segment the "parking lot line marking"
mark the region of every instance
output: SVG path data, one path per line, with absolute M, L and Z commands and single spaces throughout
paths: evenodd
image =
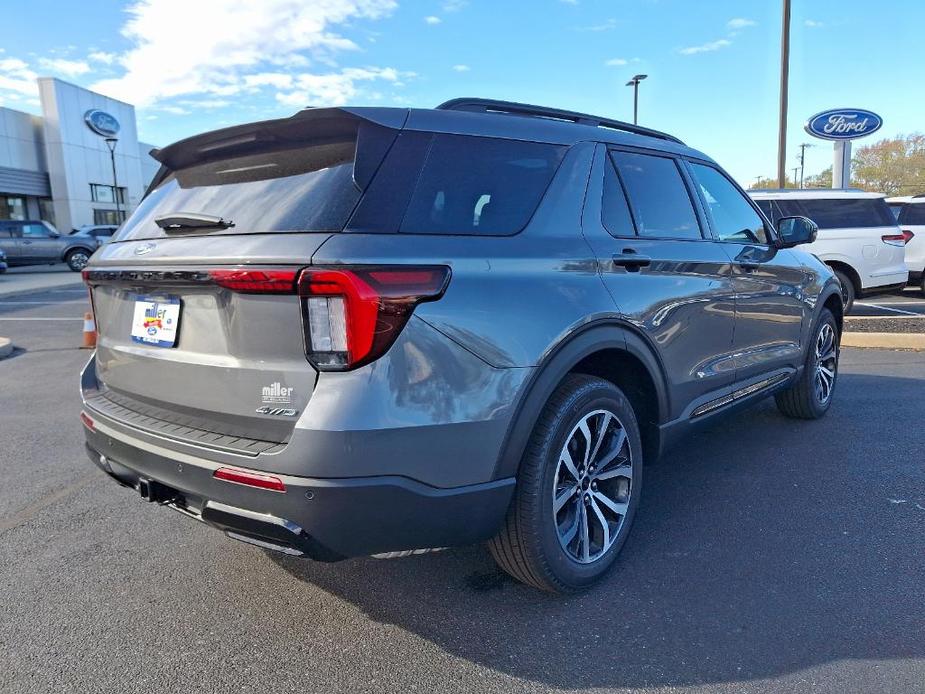
M 83 321 L 83 318 L 61 317 L 16 317 L 0 316 L 0 321 Z
M 861 305 L 872 308 L 904 314 L 912 316 L 919 316 L 924 315 L 913 312 L 889 307 L 877 304 L 866 303 Z
M 904 315 L 894 316 L 866 315 L 854 315 L 852 314 L 845 317 L 846 320 L 906 320 L 925 319 L 925 314 Z

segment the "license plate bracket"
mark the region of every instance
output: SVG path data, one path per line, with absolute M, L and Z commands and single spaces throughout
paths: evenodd
M 171 296 L 163 297 L 136 296 L 134 306 L 131 330 L 131 338 L 133 342 L 152 346 L 169 348 L 175 346 L 179 325 L 181 309 L 180 298 Z

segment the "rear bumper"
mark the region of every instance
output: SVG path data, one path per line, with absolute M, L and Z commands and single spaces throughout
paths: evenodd
M 156 500 L 225 532 L 229 537 L 291 554 L 327 561 L 387 552 L 471 544 L 493 537 L 502 522 L 514 491 L 514 478 L 447 489 L 436 488 L 398 476 L 327 479 L 277 475 L 286 485 L 286 492 L 268 491 L 214 479 L 213 472 L 223 465 L 148 444 L 142 449 L 120 439 L 119 432 L 92 414 L 95 429 L 85 429 L 88 454 L 92 462 L 120 483 L 140 491 L 156 487 L 162 496 Z

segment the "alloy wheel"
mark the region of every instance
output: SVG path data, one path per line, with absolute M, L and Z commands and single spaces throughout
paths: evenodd
M 626 432 L 618 417 L 612 412 L 605 410 L 596 410 L 582 417 L 571 431 L 560 453 L 552 488 L 552 507 L 560 546 L 572 560 L 584 564 L 593 563 L 605 555 L 617 539 L 627 514 L 632 490 L 633 461 Z
M 814 391 L 819 404 L 824 405 L 828 403 L 834 387 L 837 370 L 837 344 L 835 331 L 830 323 L 824 323 L 817 336 L 815 344 L 815 360 Z
M 80 252 L 74 252 L 68 259 L 68 264 L 70 268 L 76 271 L 83 270 L 89 261 L 89 257 L 86 253 Z

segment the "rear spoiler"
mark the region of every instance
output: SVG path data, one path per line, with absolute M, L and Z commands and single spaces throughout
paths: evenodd
M 290 117 L 256 122 L 220 129 L 193 136 L 164 147 L 150 150 L 150 155 L 162 165 L 145 194 L 157 186 L 171 171 L 214 160 L 243 155 L 272 148 L 282 149 L 310 143 L 336 142 L 355 137 L 362 122 L 400 131 L 409 116 L 409 109 L 372 107 L 368 108 L 311 108 L 300 111 Z

